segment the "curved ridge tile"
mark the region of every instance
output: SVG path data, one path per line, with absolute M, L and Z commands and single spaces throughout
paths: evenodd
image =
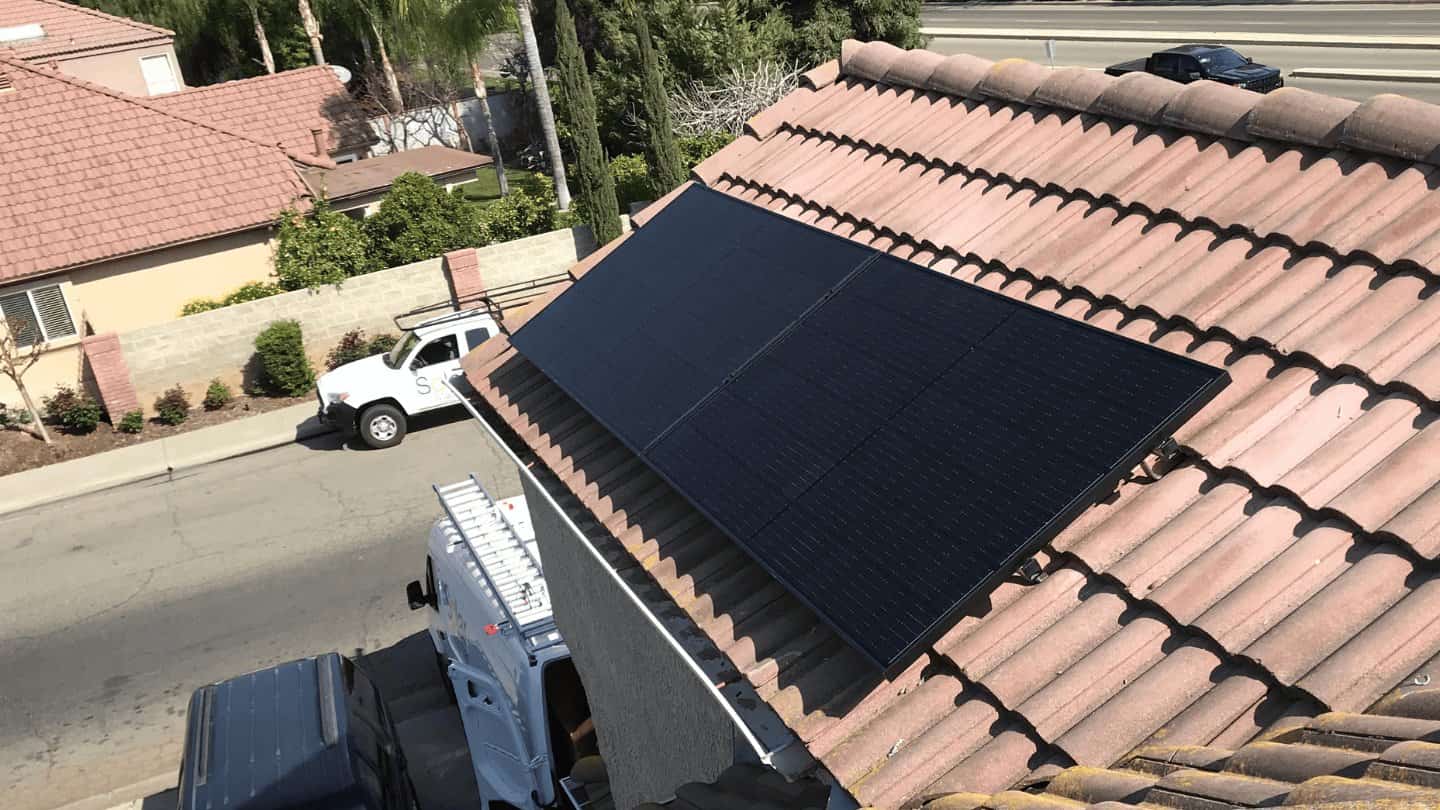
M 1102 72 L 1078 67 L 1053 69 L 1035 91 L 1034 101 L 1049 106 L 1081 112 L 1089 112 L 1102 95 L 1117 79 Z
M 988 73 L 994 63 L 990 60 L 968 54 L 957 54 L 947 57 L 938 64 L 926 82 L 923 89 L 964 97 L 974 97 L 978 86 Z
M 1251 111 L 1264 96 L 1255 92 L 1206 80 L 1189 84 L 1167 104 L 1161 116 L 1164 123 L 1177 128 L 1240 140 L 1250 140 L 1248 121 Z
M 841 46 L 840 69 L 842 74 L 878 82 L 882 81 L 892 65 L 906 54 L 905 50 L 883 41 L 864 42 L 848 39 L 843 41 Z
M 1393 94 L 1382 94 L 1374 97 L 1360 105 L 1346 120 L 1341 133 L 1341 143 L 1354 149 L 1426 162 L 1440 162 L 1440 106 Z
M 1121 76 L 1099 96 L 1094 105 L 1093 113 L 1157 125 L 1162 124 L 1162 114 L 1167 104 L 1182 92 L 1184 86 L 1150 74 L 1142 73 L 1132 73 Z
M 882 79 L 884 83 L 918 89 L 923 89 L 928 78 L 945 58 L 943 55 L 927 50 L 906 50 L 889 66 Z
M 1027 103 L 1041 84 L 1050 74 L 1049 68 L 1024 59 L 1012 58 L 998 61 L 991 66 L 977 88 L 978 92 L 985 97 L 992 97 L 1020 103 Z
M 840 64 L 838 59 L 832 59 L 806 72 L 801 75 L 801 84 L 812 89 L 818 90 L 835 83 L 840 75 Z
M 1294 87 L 1285 87 L 1265 95 L 1254 105 L 1249 122 L 1250 136 L 1325 148 L 1334 148 L 1340 144 L 1342 128 L 1347 118 L 1360 106 L 1359 102 L 1320 94 Z

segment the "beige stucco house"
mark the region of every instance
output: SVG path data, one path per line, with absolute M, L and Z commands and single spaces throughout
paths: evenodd
M 0 51 L 33 64 L 52 66 L 65 74 L 135 96 L 156 96 L 182 90 L 185 86 L 173 46 L 174 35 L 171 31 L 58 0 L 0 0 Z

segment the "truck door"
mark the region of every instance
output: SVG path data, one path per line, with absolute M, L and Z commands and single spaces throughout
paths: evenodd
M 487 810 L 493 801 L 501 801 L 523 810 L 538 810 L 536 799 L 541 794 L 539 779 L 549 780 L 549 763 L 545 754 L 532 755 L 525 741 L 519 718 L 506 694 L 489 674 L 452 660 L 449 671 L 462 719 L 483 808 Z
M 407 412 L 416 413 L 455 403 L 457 399 L 442 382 L 460 373 L 460 351 L 457 337 L 454 333 L 435 337 L 422 345 L 413 356 L 409 367 L 414 377 L 412 403 L 407 404 Z

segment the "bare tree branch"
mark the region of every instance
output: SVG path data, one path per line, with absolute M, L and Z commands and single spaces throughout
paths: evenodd
M 774 104 L 797 87 L 801 71 L 798 66 L 767 62 L 760 62 L 751 67 L 737 68 L 715 82 L 706 85 L 694 84 L 672 94 L 670 100 L 672 119 L 677 133 L 683 136 L 697 136 L 716 131 L 725 131 L 737 136 L 743 133 L 744 123 L 757 113 Z

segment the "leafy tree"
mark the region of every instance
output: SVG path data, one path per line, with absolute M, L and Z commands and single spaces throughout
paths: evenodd
M 40 418 L 40 414 L 25 383 L 24 377 L 38 362 L 49 346 L 47 342 L 35 342 L 33 338 L 38 337 L 34 322 L 13 317 L 0 318 L 0 374 L 7 378 L 20 393 L 29 424 L 34 425 L 32 429 L 48 446 L 52 441 Z
M 633 155 L 620 155 L 611 160 L 610 167 L 614 180 L 618 202 L 622 209 L 627 209 L 632 203 L 653 200 L 657 197 L 644 156 Z
M 565 0 L 558 0 L 556 18 L 558 43 L 557 58 L 560 80 L 567 102 L 568 121 L 570 125 L 576 157 L 576 177 L 579 188 L 579 213 L 582 220 L 590 224 L 598 244 L 605 244 L 619 236 L 621 231 L 615 188 L 596 124 L 594 97 L 588 70 Z
M 813 65 L 838 57 L 840 44 L 846 37 L 865 41 L 882 40 L 907 49 L 922 45 L 919 29 L 920 0 L 803 0 L 785 4 L 795 29 L 787 48 L 789 56 L 803 65 Z
M 655 190 L 662 195 L 684 182 L 684 171 L 681 165 L 681 158 L 670 116 L 668 94 L 658 57 L 652 43 L 644 8 L 633 9 L 642 75 L 642 103 L 648 136 L 647 157 Z
M 448 193 L 428 176 L 410 171 L 397 177 L 375 213 L 364 221 L 363 229 L 371 246 L 371 252 L 382 267 L 393 267 L 434 257 L 455 249 L 485 245 L 487 239 L 471 205 L 466 204 L 459 193 Z
M 275 271 L 279 286 L 288 291 L 341 282 L 346 278 L 379 269 L 370 254 L 369 240 L 359 223 L 344 214 L 334 211 L 323 199 L 317 201 L 311 214 L 307 217 L 290 208 L 281 213 L 275 260 Z

